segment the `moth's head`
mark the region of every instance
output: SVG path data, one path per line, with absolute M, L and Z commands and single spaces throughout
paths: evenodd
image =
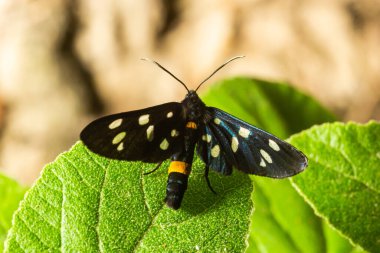
M 196 91 L 194 90 L 189 90 L 187 94 L 186 95 L 185 100 L 189 102 L 187 103 L 190 103 L 194 104 L 199 103 L 197 102 L 201 100 L 200 99 Z
M 197 92 L 194 90 L 189 90 L 186 96 L 187 97 L 191 98 L 194 97 L 198 97 Z

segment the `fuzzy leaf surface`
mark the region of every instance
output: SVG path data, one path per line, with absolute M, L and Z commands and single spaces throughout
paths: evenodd
M 5 245 L 5 252 L 165 252 L 214 251 L 243 252 L 246 247 L 246 242 L 252 205 L 250 198 L 252 185 L 248 175 L 236 172 L 230 177 L 223 177 L 211 172 L 210 180 L 218 194 L 214 195 L 208 188 L 203 176 L 204 166 L 200 160 L 195 160 L 189 183 L 181 208 L 177 211 L 167 208 L 163 202 L 166 184 L 168 163 L 164 163 L 158 172 L 144 176 L 143 173 L 152 169 L 156 165 L 137 162 L 126 162 L 106 159 L 91 152 L 79 141 L 70 151 L 62 154 L 52 163 L 45 167 L 40 178 L 29 191 L 13 219 L 13 224 Z
M 291 142 L 301 148 L 309 156 L 309 167 L 305 173 L 292 179 L 295 185 L 308 201 L 315 211 L 355 244 L 359 245 L 364 249 L 371 252 L 380 252 L 380 143 L 380 126 L 378 122 L 373 121 L 364 125 L 353 123 L 344 124 L 338 123 L 326 124 L 314 127 L 292 138 Z

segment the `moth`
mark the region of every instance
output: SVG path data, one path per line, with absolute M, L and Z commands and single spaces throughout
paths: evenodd
M 200 83 L 195 90 L 191 90 L 179 79 L 157 62 L 152 61 L 158 66 L 182 84 L 187 91 L 185 98 L 180 102 L 171 102 L 143 109 L 115 114 L 96 119 L 84 128 L 79 137 L 91 151 L 105 157 L 118 160 L 139 161 L 150 163 L 157 163 L 156 168 L 148 174 L 158 169 L 162 162 L 170 158 L 171 162 L 168 169 L 168 176 L 165 201 L 167 206 L 174 209 L 179 209 L 186 189 L 195 151 L 205 164 L 204 176 L 210 190 L 215 193 L 211 186 L 208 176 L 210 169 L 225 175 L 231 175 L 233 167 L 245 173 L 274 178 L 283 178 L 292 176 L 299 173 L 305 169 L 308 163 L 307 158 L 303 153 L 288 143 L 265 131 L 247 123 L 220 109 L 206 106 L 198 96 L 197 91 L 210 77 L 230 62 L 244 56 L 238 56 L 229 60 L 216 69 L 213 73 Z

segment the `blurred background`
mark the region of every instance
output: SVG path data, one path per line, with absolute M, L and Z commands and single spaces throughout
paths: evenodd
M 171 101 L 181 101 L 186 91 L 176 81 L 154 65 L 139 59 L 143 57 L 154 58 L 193 88 L 223 62 L 233 56 L 242 55 L 247 57 L 232 63 L 217 74 L 209 83 L 232 75 L 247 75 L 270 80 L 282 80 L 290 82 L 301 91 L 314 97 L 333 112 L 343 121 L 365 122 L 371 119 L 380 119 L 380 2 L 371 0 L 308 0 L 304 1 L 290 0 L 242 0 L 232 1 L 210 0 L 197 1 L 143 0 L 138 1 L 126 0 L 101 1 L 85 0 L 73 1 L 51 0 L 5 0 L 0 2 L 0 170 L 24 184 L 31 184 L 45 164 L 51 161 L 60 153 L 68 149 L 78 140 L 81 129 L 92 120 L 102 115 L 141 108 Z

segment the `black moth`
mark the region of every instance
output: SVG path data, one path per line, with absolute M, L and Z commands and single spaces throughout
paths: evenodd
M 143 109 L 106 116 L 92 122 L 80 133 L 80 138 L 90 150 L 102 156 L 118 160 L 139 161 L 159 164 L 152 172 L 159 168 L 163 161 L 170 158 L 171 162 L 169 167 L 165 201 L 168 207 L 175 209 L 179 209 L 184 194 L 186 190 L 195 150 L 205 164 L 205 178 L 209 188 L 214 192 L 207 177 L 210 168 L 224 175 L 231 175 L 233 167 L 245 173 L 275 178 L 290 177 L 304 170 L 307 166 L 307 159 L 304 154 L 288 143 L 219 109 L 206 106 L 198 96 L 196 92 L 203 83 L 229 62 L 242 56 L 238 56 L 231 59 L 219 67 L 194 90 L 189 90 L 184 83 L 154 60 L 155 64 L 172 76 L 184 86 L 188 92 L 183 101 L 167 103 Z

